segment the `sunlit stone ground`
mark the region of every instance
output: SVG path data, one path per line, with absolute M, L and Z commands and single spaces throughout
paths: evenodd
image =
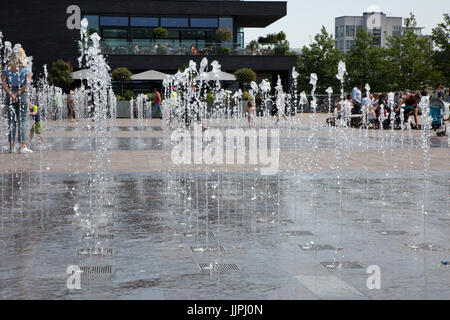
M 310 114 L 301 120 L 301 128 L 284 121 L 280 123 L 280 172 L 272 176 L 261 176 L 257 166 L 249 165 L 174 165 L 171 160 L 170 132 L 162 131 L 160 120 L 119 120 L 112 126 L 108 168 L 110 178 L 106 192 L 108 198 L 101 212 L 94 212 L 90 205 L 97 195 L 90 192 L 89 183 L 94 177 L 95 144 L 91 121 L 46 123 L 44 132 L 48 144 L 36 146 L 33 155 L 7 154 L 6 123 L 1 123 L 0 184 L 0 298 L 95 299 L 333 299 L 448 299 L 450 292 L 449 268 L 440 262 L 449 260 L 450 236 L 450 178 L 448 137 L 431 137 L 428 150 L 423 150 L 422 131 L 390 132 L 324 128 L 325 116 L 319 115 L 318 132 L 311 131 Z M 105 266 L 104 273 L 82 277 L 80 290 L 68 290 L 66 269 L 70 264 L 82 267 Z M 368 290 L 366 268 L 373 265 L 379 266 L 381 271 L 381 290 Z M 207 128 L 230 128 L 236 124 L 228 121 L 208 121 Z M 89 223 L 95 225 L 96 239 L 86 237 Z M 257 120 L 257 128 L 266 127 L 276 128 L 275 124 Z M 229 264 L 228 270 L 216 271 L 216 265 Z M 211 271 L 201 269 L 202 264 L 213 267 Z M 92 248 L 105 249 L 96 255 Z

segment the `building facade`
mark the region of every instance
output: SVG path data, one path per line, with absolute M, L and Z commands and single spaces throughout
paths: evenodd
M 58 59 L 68 60 L 78 69 L 78 47 L 80 19 L 87 18 L 91 32 L 97 32 L 102 38 L 102 49 L 111 68 L 126 67 L 135 73 L 152 69 L 168 73 L 175 73 L 179 68 L 188 64 L 189 60 L 200 62 L 205 55 L 210 60 L 219 60 L 224 71 L 231 72 L 244 67 L 252 68 L 257 73 L 272 76 L 276 79 L 276 75 L 280 74 L 285 82 L 289 81 L 290 71 L 297 61 L 296 56 L 277 56 L 272 53 L 256 54 L 245 48 L 244 27 L 263 28 L 287 15 L 287 3 L 279 1 L 270 2 L 229 0 L 214 1 L 200 0 L 179 0 L 175 1 L 133 0 L 128 1 L 118 0 L 50 0 L 45 2 L 31 1 L 24 6 L 19 6 L 11 1 L 3 3 L 0 13 L 0 29 L 3 33 L 4 39 L 13 43 L 21 43 L 29 55 L 33 56 L 36 67 L 46 64 L 50 67 L 52 62 Z M 217 29 L 227 29 L 231 31 L 231 38 L 217 39 Z M 155 32 L 161 27 L 167 30 L 166 34 Z
M 403 19 L 400 17 L 389 17 L 382 12 L 366 12 L 361 16 L 344 16 L 335 18 L 335 31 L 336 49 L 346 52 L 354 45 L 357 31 L 362 27 L 366 32 L 370 32 L 374 35 L 377 46 L 382 47 L 387 46 L 387 38 L 394 35 L 400 35 L 402 31 Z

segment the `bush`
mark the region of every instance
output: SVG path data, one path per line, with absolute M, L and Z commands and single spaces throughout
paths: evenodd
M 274 50 L 275 55 L 286 55 L 286 54 L 289 50 L 289 45 L 284 43 L 282 44 L 280 44 L 275 47 Z
M 153 30 L 153 33 L 156 38 L 164 38 L 168 36 L 168 32 L 167 29 L 166 29 L 162 27 L 158 27 Z
M 216 95 L 215 92 L 210 91 L 210 92 L 207 93 L 206 101 L 209 103 L 213 103 L 215 100 Z
M 154 101 L 155 94 L 153 93 L 147 93 L 144 95 L 146 95 L 148 100 L 150 101 Z
M 238 70 L 234 73 L 238 82 L 242 84 L 249 83 L 253 82 L 251 81 L 256 81 L 256 73 L 251 69 L 247 68 L 243 68 L 243 69 Z
M 118 101 L 125 101 L 127 100 L 123 97 L 119 95 L 116 95 L 117 102 Z
M 133 91 L 129 90 L 127 90 L 124 95 L 125 96 L 123 96 L 126 101 L 128 101 L 132 99 L 135 99 L 136 96 Z
M 218 47 L 216 50 L 216 55 L 229 55 L 231 51 L 231 49 L 226 47 Z
M 73 67 L 70 63 L 59 59 L 57 61 L 53 62 L 52 67 L 50 71 L 49 78 L 49 82 L 54 85 L 63 89 L 66 91 L 70 88 L 74 81 L 72 78 Z
M 231 40 L 233 37 L 232 32 L 230 29 L 226 28 L 220 28 L 216 30 L 216 40 L 220 42 L 225 42 Z
M 168 48 L 164 45 L 159 45 L 157 49 L 156 48 L 156 53 L 160 55 L 166 55 L 168 52 Z

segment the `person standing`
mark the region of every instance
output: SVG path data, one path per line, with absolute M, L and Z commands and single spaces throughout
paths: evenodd
M 74 122 L 75 120 L 75 96 L 73 91 L 70 91 L 69 95 L 67 97 L 68 116 L 70 122 Z
M 161 101 L 161 96 L 157 89 L 155 87 L 154 92 L 154 107 L 152 113 L 152 119 L 159 108 L 160 113 L 162 113 L 161 110 L 161 105 L 160 107 Z
M 353 108 L 352 113 L 357 114 L 359 114 L 361 111 L 362 93 L 361 94 L 362 85 L 360 84 L 353 88 L 351 97 L 352 99 L 353 104 Z
M 54 108 L 55 106 L 54 112 L 55 120 L 61 119 L 62 112 L 64 104 L 62 92 L 63 91 L 59 88 L 57 88 L 55 93 L 54 102 Z
M 19 153 L 32 153 L 32 151 L 26 147 L 27 124 L 29 99 L 27 90 L 31 84 L 32 78 L 32 72 L 31 68 L 28 64 L 28 60 L 25 52 L 21 45 L 19 44 L 14 46 L 10 61 L 2 72 L 2 87 L 6 94 L 6 102 L 8 117 L 8 127 L 9 135 L 8 135 L 10 146 L 9 153 L 15 153 L 15 145 L 16 127 L 18 132 L 18 141 L 20 144 Z

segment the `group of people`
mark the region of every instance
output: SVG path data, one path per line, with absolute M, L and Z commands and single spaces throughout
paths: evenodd
M 351 119 L 351 126 L 367 125 L 369 128 L 378 129 L 382 126 L 386 129 L 391 125 L 391 115 L 395 115 L 394 126 L 398 128 L 408 121 L 408 117 L 413 117 L 414 121 L 411 125 L 412 129 L 420 130 L 422 126 L 419 122 L 419 115 L 423 112 L 420 108 L 420 103 L 423 97 L 430 96 L 430 92 L 427 86 L 424 86 L 421 91 L 413 92 L 400 92 L 390 99 L 387 93 L 378 93 L 372 94 L 367 92 L 362 99 L 362 85 L 358 85 L 353 88 L 352 93 L 347 95 L 346 100 L 337 103 L 337 116 L 340 118 L 344 116 L 356 116 Z M 435 89 L 435 97 L 444 101 L 445 98 L 444 89 L 441 83 L 438 83 Z
M 21 45 L 17 44 L 13 49 L 9 61 L 6 65 L 1 74 L 1 86 L 6 95 L 6 103 L 8 122 L 8 129 L 9 151 L 11 154 L 17 152 L 27 154 L 32 153 L 31 144 L 35 133 L 40 137 L 41 141 L 45 143 L 45 139 L 41 136 L 43 129 L 43 123 L 40 116 L 40 110 L 38 106 L 31 103 L 28 91 L 31 85 L 33 75 L 31 70 L 30 61 Z M 30 148 L 27 147 L 26 140 L 29 116 L 34 122 L 31 128 L 29 141 L 30 143 Z M 18 140 L 19 146 L 15 146 L 16 138 L 16 131 Z

